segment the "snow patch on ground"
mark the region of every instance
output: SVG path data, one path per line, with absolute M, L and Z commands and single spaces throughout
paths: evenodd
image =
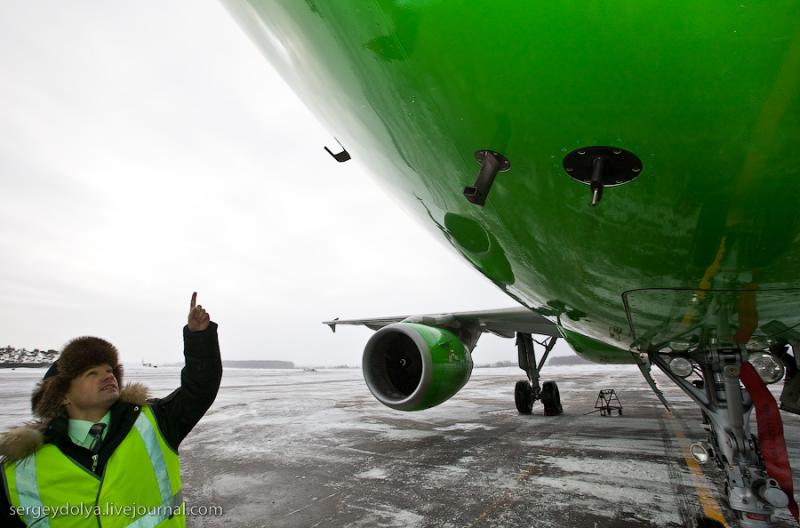
M 235 474 L 222 474 L 213 478 L 210 484 L 217 494 L 223 497 L 235 497 L 240 496 L 251 490 L 262 487 L 269 478 L 261 478 L 251 475 L 243 475 L 239 473 Z
M 484 430 L 488 431 L 496 428 L 485 424 L 477 423 L 456 423 L 446 427 L 437 427 L 433 429 L 440 431 L 461 431 Z
M 351 505 L 349 507 L 364 510 L 364 515 L 356 522 L 350 526 L 373 528 L 414 528 L 424 525 L 425 517 L 410 511 L 400 509 L 385 505 L 377 506 L 370 509 L 358 507 Z
M 585 473 L 603 475 L 611 481 L 625 482 L 626 486 L 635 485 L 635 481 L 643 481 L 652 486 L 655 482 L 668 486 L 670 483 L 668 474 L 664 472 L 663 464 L 633 460 L 626 460 L 619 458 L 602 458 L 562 456 L 558 457 L 542 456 L 540 462 L 559 469 L 565 472 L 579 474 Z
M 523 440 L 524 443 L 532 448 L 540 447 L 559 448 L 582 448 L 588 451 L 601 451 L 616 454 L 630 450 L 632 441 L 635 440 L 636 451 L 642 453 L 663 454 L 664 450 L 663 440 L 659 436 L 658 429 L 653 430 L 654 437 L 650 439 L 634 438 L 636 439 L 626 438 L 624 428 L 620 428 L 617 434 L 620 436 L 594 437 L 590 438 L 580 437 L 539 439 L 535 440 Z
M 647 504 L 652 507 L 647 513 L 647 518 L 657 526 L 663 526 L 677 522 L 677 507 L 672 498 L 664 498 L 657 504 L 653 502 L 653 489 L 632 487 L 627 481 L 623 485 L 617 481 L 597 481 L 596 479 L 586 480 L 582 477 L 575 478 L 562 476 L 556 477 L 538 476 L 530 479 L 532 483 L 548 490 L 548 494 L 552 494 L 552 490 L 559 490 L 573 498 L 572 506 L 604 516 L 610 516 L 620 510 L 635 512 L 639 510 L 638 505 Z M 609 510 L 607 506 L 608 501 L 612 499 L 615 506 L 614 510 Z
M 386 470 L 379 468 L 374 468 L 367 471 L 359 473 L 355 475 L 356 478 L 367 479 L 375 479 L 382 480 L 387 478 L 387 474 Z

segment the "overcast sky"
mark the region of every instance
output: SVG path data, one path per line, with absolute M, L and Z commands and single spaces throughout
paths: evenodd
M 212 0 L 118 2 L 3 0 L 0 13 L 0 346 L 59 349 L 76 335 L 99 335 L 117 344 L 126 363 L 180 361 L 181 334 L 192 290 L 218 324 L 225 359 L 281 359 L 301 365 L 358 365 L 370 330 L 342 326 L 334 336 L 320 321 L 338 316 L 342 318 L 496 308 L 515 304 L 401 208 L 355 160 L 337 165 L 322 148 L 335 145 L 334 132 L 323 129 L 289 90 L 220 4 Z M 485 335 L 473 356 L 478 363 L 517 358 L 513 341 Z

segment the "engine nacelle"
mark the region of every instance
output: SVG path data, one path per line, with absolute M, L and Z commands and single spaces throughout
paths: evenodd
M 363 354 L 362 369 L 368 388 L 380 402 L 395 410 L 412 411 L 422 410 L 438 405 L 451 397 L 469 381 L 473 365 L 470 352 L 454 333 L 447 330 L 415 323 L 401 323 L 386 326 L 377 331 L 367 343 Z

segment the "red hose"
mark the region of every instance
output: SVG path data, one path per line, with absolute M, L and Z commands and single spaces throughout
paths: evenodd
M 800 522 L 798 518 L 798 505 L 794 498 L 792 474 L 785 442 L 781 417 L 776 400 L 754 368 L 749 362 L 744 362 L 740 370 L 740 378 L 753 400 L 757 419 L 759 445 L 769 477 L 777 481 L 781 488 L 789 497 L 789 509 L 796 521 Z

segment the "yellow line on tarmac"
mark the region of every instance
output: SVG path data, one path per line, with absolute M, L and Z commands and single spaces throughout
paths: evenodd
M 673 432 L 678 439 L 683 456 L 692 475 L 692 482 L 697 492 L 697 496 L 703 509 L 704 516 L 718 522 L 723 526 L 729 527 L 722 512 L 721 508 L 708 484 L 701 466 L 691 455 L 689 451 L 689 442 L 682 427 L 676 418 L 671 413 L 667 413 L 666 421 Z

